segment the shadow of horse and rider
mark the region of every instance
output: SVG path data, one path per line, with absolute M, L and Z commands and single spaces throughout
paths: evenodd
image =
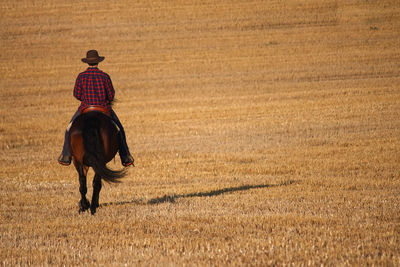
M 102 180 L 112 183 L 117 183 L 127 174 L 126 169 L 118 170 L 112 170 L 107 167 L 107 163 L 114 158 L 119 148 L 118 136 L 119 132 L 118 126 L 114 123 L 107 109 L 97 106 L 90 106 L 82 112 L 71 124 L 68 142 L 71 152 L 73 162 L 79 176 L 81 199 L 79 202 L 79 213 L 89 210 L 94 215 L 99 205 L 99 196 L 102 185 Z M 290 180 L 279 184 L 270 184 L 244 185 L 236 187 L 228 187 L 209 191 L 184 194 L 175 194 L 151 199 L 146 202 L 139 200 L 134 200 L 105 203 L 101 205 L 103 207 L 116 205 L 137 204 L 145 204 L 152 205 L 164 203 L 173 203 L 178 199 L 197 197 L 210 197 L 230 193 L 255 189 L 268 188 L 282 186 L 287 186 L 296 182 Z M 94 170 L 93 190 L 91 203 L 86 197 L 87 191 L 87 172 L 90 167 Z
M 196 192 L 184 194 L 178 194 L 166 195 L 159 197 L 153 198 L 147 201 L 140 200 L 136 199 L 125 201 L 119 201 L 104 203 L 100 205 L 100 207 L 115 206 L 134 204 L 141 205 L 155 205 L 165 203 L 175 203 L 179 199 L 191 198 L 198 197 L 213 197 L 225 194 L 255 189 L 272 188 L 277 187 L 288 186 L 296 183 L 296 180 L 288 180 L 278 184 L 263 184 L 249 185 L 245 185 L 234 187 L 229 187 L 207 191 L 200 192 Z

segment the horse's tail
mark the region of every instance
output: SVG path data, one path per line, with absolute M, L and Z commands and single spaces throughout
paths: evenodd
M 96 174 L 100 176 L 104 181 L 115 183 L 119 182 L 119 179 L 125 176 L 126 172 L 125 170 L 120 170 L 118 171 L 109 169 L 106 165 L 105 153 L 104 148 L 102 137 L 100 131 L 100 121 L 98 117 L 92 116 L 85 116 L 83 123 L 83 130 L 82 132 L 84 148 L 85 149 L 84 160 L 85 164 L 93 168 Z

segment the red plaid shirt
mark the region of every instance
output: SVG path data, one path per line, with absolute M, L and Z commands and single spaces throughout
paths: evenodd
M 79 111 L 80 111 L 84 108 L 91 105 L 98 105 L 106 107 L 107 109 L 111 111 L 111 107 L 110 104 L 114 98 L 115 92 L 109 75 L 95 67 L 89 67 L 87 70 L 79 74 L 76 81 L 73 94 L 75 98 L 81 101 L 81 106 L 80 104 Z

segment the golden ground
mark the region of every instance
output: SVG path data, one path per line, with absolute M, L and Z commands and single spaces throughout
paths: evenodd
M 24 1 L 0 2 L 0 263 L 4 266 L 27 265 L 110 266 L 137 265 L 400 265 L 400 80 L 399 65 L 400 43 L 400 7 L 397 1 L 260 1 L 99 1 Z M 120 185 L 104 185 L 100 198 L 101 207 L 96 215 L 78 214 L 78 176 L 73 167 L 62 167 L 55 162 L 62 146 L 64 130 L 79 103 L 71 94 L 77 74 L 86 68 L 80 61 L 88 49 L 96 49 L 107 58 L 99 67 L 111 75 L 118 98 L 115 109 L 124 125 L 137 164 Z M 120 168 L 119 157 L 109 165 L 115 169 Z

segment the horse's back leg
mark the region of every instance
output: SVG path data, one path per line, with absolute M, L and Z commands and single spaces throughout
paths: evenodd
M 90 207 L 90 203 L 87 199 L 86 197 L 87 191 L 87 182 L 86 177 L 88 168 L 85 167 L 78 163 L 74 161 L 75 166 L 79 174 L 79 181 L 80 185 L 79 190 L 81 194 L 81 199 L 79 202 L 79 211 L 80 213 L 85 211 Z
M 94 214 L 99 206 L 99 195 L 102 185 L 101 178 L 99 175 L 95 174 L 93 181 L 93 189 L 92 202 L 90 208 L 92 214 Z

